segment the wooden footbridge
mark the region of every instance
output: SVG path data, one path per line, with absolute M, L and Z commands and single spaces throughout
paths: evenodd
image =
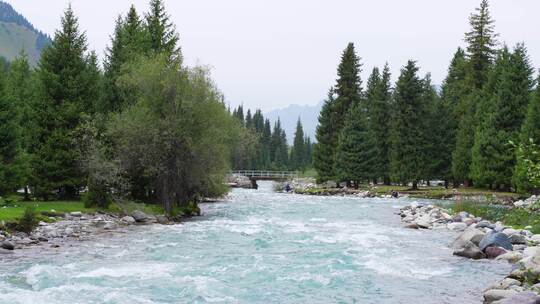
M 284 181 L 296 178 L 300 175 L 295 171 L 275 171 L 253 170 L 241 170 L 237 171 L 230 172 L 235 175 L 240 175 L 248 177 L 251 181 L 252 187 L 256 189 L 258 188 L 257 181 L 261 180 Z

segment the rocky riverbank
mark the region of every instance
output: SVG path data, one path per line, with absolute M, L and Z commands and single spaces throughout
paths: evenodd
M 68 242 L 87 240 L 95 236 L 106 232 L 110 232 L 124 228 L 131 225 L 142 225 L 158 223 L 163 224 L 169 224 L 169 219 L 164 216 L 159 216 L 149 215 L 137 210 L 130 215 L 121 217 L 117 215 L 100 213 L 88 214 L 84 214 L 80 212 L 74 212 L 63 214 L 58 214 L 54 213 L 49 214 L 52 223 L 40 222 L 37 228 L 31 233 L 18 232 L 10 233 L 0 230 L 0 256 L 13 253 L 14 250 L 21 249 L 31 246 L 42 246 L 56 248 L 63 246 Z
M 477 259 L 488 259 L 503 260 L 513 264 L 513 271 L 502 281 L 486 289 L 484 293 L 484 303 L 515 304 L 540 303 L 540 247 L 540 234 L 534 234 L 526 229 L 514 229 L 505 225 L 501 222 L 493 223 L 465 212 L 453 215 L 447 210 L 431 205 L 424 205 L 414 202 L 400 210 L 400 216 L 406 228 L 417 229 L 449 229 L 460 233 L 456 239 L 452 241 L 451 245 L 454 255 L 466 258 Z
M 516 202 L 525 202 L 520 200 L 520 195 L 513 193 L 508 193 L 466 188 L 454 189 L 446 189 L 440 186 L 430 187 L 422 187 L 416 190 L 407 187 L 397 186 L 375 185 L 361 185 L 360 189 L 349 188 L 344 184 L 337 184 L 336 182 L 330 181 L 320 184 L 316 183 L 316 180 L 312 178 L 299 178 L 276 185 L 278 190 L 285 190 L 289 186 L 291 193 L 306 195 L 327 196 L 349 196 L 372 197 L 403 197 L 467 201 L 481 203 L 490 203 L 508 205 L 512 205 Z

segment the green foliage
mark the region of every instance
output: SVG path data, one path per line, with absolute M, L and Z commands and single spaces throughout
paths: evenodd
M 390 70 L 388 64 L 386 64 L 381 75 L 379 75 L 379 70 L 375 67 L 368 81 L 366 93 L 366 103 L 368 119 L 367 123 L 369 140 L 374 150 L 370 157 L 369 163 L 371 164 L 372 178 L 382 178 L 387 184 L 389 181 L 389 139 L 388 135 L 392 116 L 392 102 L 390 78 Z
M 540 189 L 540 148 L 532 139 L 527 143 L 521 143 L 516 149 L 517 163 L 515 169 L 513 182 L 518 192 L 527 192 L 533 190 Z
M 491 82 L 495 90 L 491 95 L 485 94 L 486 98 L 480 109 L 483 110 L 477 114 L 482 116 L 475 135 L 475 144 L 473 148 L 472 169 L 472 177 L 477 185 L 509 189 L 512 183 L 512 176 L 516 162 L 514 150 L 509 144 L 510 140 L 517 143 L 525 116 L 533 83 L 532 78 L 532 71 L 526 51 L 523 45 L 518 45 L 511 55 L 505 48 L 501 53 L 497 61 L 494 71 L 490 76 L 488 88 Z
M 77 196 L 79 190 L 84 184 L 84 177 L 78 165 L 78 155 L 74 147 L 75 129 L 79 126 L 83 113 L 89 113 L 93 112 L 97 86 L 95 55 L 86 53 L 87 45 L 85 35 L 79 31 L 77 19 L 69 6 L 62 19 L 62 29 L 56 32 L 53 43 L 43 51 L 37 73 L 38 83 L 34 108 L 35 124 L 30 151 L 32 155 L 32 179 L 31 183 L 34 191 L 37 195 L 46 199 L 53 196 L 64 198 Z
M 496 52 L 495 48 L 497 44 L 496 38 L 497 36 L 494 29 L 494 21 L 490 14 L 488 0 L 482 0 L 480 7 L 476 9 L 477 12 L 471 15 L 469 19 L 471 31 L 465 34 L 465 40 L 467 43 L 467 53 L 469 60 L 469 64 L 471 72 L 469 76 L 469 80 L 473 87 L 477 89 L 481 89 L 487 80 L 488 72 L 490 68 Z
M 424 125 L 425 113 L 427 108 L 423 96 L 423 82 L 417 76 L 418 68 L 414 61 L 409 61 L 405 67 L 401 69 L 401 74 L 396 84 L 394 99 L 394 114 L 390 138 L 390 169 L 392 179 L 397 182 L 413 182 L 413 185 L 425 176 L 426 161 L 425 154 L 426 142 Z
M 21 231 L 27 233 L 31 233 L 37 226 L 39 222 L 34 207 L 27 207 L 25 210 L 23 215 L 19 220 L 16 227 L 16 230 Z
M 333 89 L 329 89 L 328 97 L 324 103 L 319 118 L 319 123 L 316 130 L 316 137 L 317 143 L 314 147 L 313 155 L 314 161 L 314 166 L 318 174 L 318 181 L 322 182 L 334 179 L 336 175 L 334 170 L 335 154 L 338 142 L 338 135 L 336 134 L 334 109 L 335 105 L 335 98 Z
M 208 76 L 208 72 L 201 68 L 189 69 L 176 64 L 170 64 L 166 55 L 160 55 L 153 58 L 141 59 L 130 66 L 129 73 L 121 78 L 120 85 L 136 91 L 138 98 L 135 104 L 121 113 L 114 115 L 107 127 L 107 137 L 113 141 L 113 159 L 117 159 L 121 172 L 140 172 L 148 181 L 147 186 L 151 193 L 156 193 L 156 200 L 161 203 L 166 211 L 170 213 L 173 208 L 191 201 L 196 201 L 209 194 L 215 194 L 221 187 L 225 175 L 228 170 L 230 146 L 234 137 L 234 123 L 221 101 L 221 95 L 216 89 Z
M 365 109 L 362 104 L 355 104 L 348 114 L 339 141 L 339 145 L 336 154 L 336 160 L 335 169 L 338 179 L 345 182 L 354 181 L 356 187 L 361 181 L 375 177 L 374 166 L 372 162 L 374 158 L 373 155 L 375 152 L 374 146 L 370 139 L 368 129 L 367 117 Z
M 291 152 L 289 165 L 291 169 L 295 170 L 299 170 L 303 171 L 306 167 L 308 163 L 306 151 L 307 149 L 307 144 L 306 139 L 304 135 L 302 124 L 299 117 L 297 124 L 293 145 Z
M 5 72 L 0 72 L 0 197 L 15 191 L 21 184 L 21 176 L 19 168 L 21 143 L 20 138 L 20 131 L 17 104 L 13 103 L 10 93 L 6 87 L 6 77 Z

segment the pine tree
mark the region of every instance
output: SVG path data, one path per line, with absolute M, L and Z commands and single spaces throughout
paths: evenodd
M 252 116 L 251 111 L 249 108 L 246 114 L 246 117 L 245 122 L 246 128 L 251 129 L 254 127 L 253 124 L 253 120 Z
M 313 164 L 313 144 L 310 137 L 306 136 L 304 141 L 305 143 L 305 155 L 304 160 L 305 158 L 306 166 L 307 168 L 311 168 Z
M 17 156 L 11 166 L 12 171 L 17 175 L 12 174 L 11 181 L 19 187 L 27 185 L 29 174 L 30 176 L 29 168 L 28 151 L 31 140 L 31 131 L 33 128 L 33 118 L 31 114 L 31 103 L 33 88 L 32 75 L 26 53 L 21 53 L 11 64 L 6 80 L 5 87 L 5 97 L 11 109 L 17 114 L 11 117 L 16 120 L 16 124 L 10 127 L 17 136 L 17 145 L 18 151 Z M 10 125 L 9 121 L 6 126 Z
M 478 11 L 470 16 L 469 21 L 471 27 L 471 31 L 466 33 L 465 40 L 468 44 L 467 49 L 471 71 L 470 80 L 474 88 L 481 89 L 487 80 L 487 76 L 496 52 L 495 48 L 497 44 L 496 38 L 497 36 L 494 29 L 494 21 L 491 16 L 489 10 L 489 4 L 488 0 L 482 0 L 480 7 L 475 10 Z
M 360 103 L 356 103 L 350 110 L 345 121 L 345 125 L 340 136 L 339 143 L 336 154 L 336 160 L 335 169 L 338 179 L 347 183 L 354 182 L 354 186 L 357 187 L 361 181 L 368 180 L 375 177 L 374 166 L 373 162 L 374 158 L 373 156 L 376 152 L 374 145 L 370 141 L 368 129 L 367 117 L 365 109 Z
M 293 146 L 291 152 L 290 162 L 289 162 L 291 169 L 296 170 L 305 170 L 306 162 L 305 158 L 306 156 L 306 149 L 304 139 L 304 134 L 302 125 L 300 117 L 297 122 L 297 125 L 294 138 Z
M 163 0 L 150 0 L 150 11 L 145 15 L 146 49 L 152 54 L 166 54 L 170 61 L 182 63 L 182 56 L 180 47 L 178 46 L 179 36 L 174 25 L 171 22 L 164 6 Z
M 12 103 L 7 93 L 6 86 L 6 74 L 3 66 L 0 66 L 0 196 L 13 192 L 20 186 L 21 178 L 17 163 L 20 151 L 20 131 L 16 104 Z
M 265 118 L 263 133 L 262 131 L 261 140 L 261 161 L 260 159 L 262 169 L 269 169 L 272 160 L 271 147 L 272 135 L 271 124 L 269 120 Z
M 468 87 L 466 83 L 467 71 L 467 62 L 464 51 L 459 47 L 451 62 L 448 70 L 448 74 L 442 85 L 440 110 L 439 113 L 442 119 L 438 122 L 445 138 L 439 143 L 445 152 L 441 156 L 441 177 L 448 183 L 449 180 L 455 180 L 452 168 L 453 161 L 453 153 L 456 149 L 457 134 L 460 125 L 460 121 L 463 116 L 465 111 L 459 107 L 464 105 L 464 100 L 469 93 Z
M 316 136 L 317 142 L 314 148 L 313 155 L 313 163 L 318 175 L 318 181 L 323 182 L 335 179 L 336 175 L 334 170 L 335 154 L 338 142 L 338 137 L 336 134 L 334 109 L 336 105 L 336 102 L 333 89 L 330 89 L 318 118 L 319 123 L 316 130 Z
M 144 44 L 144 33 L 142 23 L 138 14 L 134 6 L 131 7 L 125 19 L 119 16 L 116 22 L 114 35 L 111 39 L 111 46 L 106 49 L 106 56 L 104 64 L 105 71 L 104 76 L 104 92 L 98 111 L 104 113 L 111 112 L 119 112 L 129 105 L 132 98 L 128 92 L 120 91 L 117 82 L 119 78 L 123 73 L 122 68 L 139 56 L 143 54 Z
M 287 168 L 288 164 L 288 147 L 285 133 L 281 126 L 279 117 L 274 126 L 274 128 L 271 136 L 270 147 L 270 152 L 272 163 L 273 168 L 277 170 L 282 170 Z
M 390 127 L 391 113 L 391 91 L 389 66 L 385 65 L 382 75 L 380 75 L 378 68 L 374 68 L 368 82 L 366 93 L 366 100 L 367 114 L 369 118 L 368 123 L 369 140 L 373 146 L 375 150 L 371 155 L 372 159 L 368 162 L 373 165 L 372 171 L 374 182 L 378 178 L 382 178 L 386 184 L 389 184 L 389 170 L 388 166 L 389 162 L 388 148 L 389 142 L 388 135 Z
M 497 66 L 492 74 L 495 90 L 489 104 L 489 109 L 486 105 L 482 108 L 486 110 L 485 117 L 477 129 L 473 151 L 472 172 L 475 183 L 481 186 L 489 186 L 508 190 L 511 185 L 512 174 L 515 166 L 515 154 L 509 142 L 518 142 L 521 129 L 526 113 L 533 84 L 532 75 L 533 71 L 524 45 L 519 44 L 511 55 L 505 49 L 497 61 Z
M 79 31 L 78 21 L 69 5 L 62 19 L 62 29 L 56 32 L 52 44 L 43 50 L 37 73 L 39 85 L 34 107 L 35 111 L 36 124 L 31 147 L 32 157 L 32 182 L 34 189 L 34 193 L 47 199 L 56 191 L 60 198 L 69 198 L 77 195 L 80 188 L 84 183 L 84 179 L 78 165 L 78 155 L 74 148 L 75 142 L 74 133 L 81 121 L 83 113 L 92 111 L 94 104 L 93 98 L 97 93 L 92 91 L 96 88 L 95 79 L 92 75 L 95 71 L 91 64 L 95 59 L 86 54 L 87 46 L 85 34 Z
M 410 60 L 402 70 L 396 85 L 394 96 L 394 114 L 392 125 L 390 141 L 390 168 L 391 176 L 394 181 L 404 183 L 409 182 L 413 182 L 413 188 L 416 188 L 418 181 L 424 177 L 425 171 L 425 158 L 422 151 L 425 147 L 424 118 L 425 105 L 423 104 L 422 91 L 423 91 L 422 82 L 417 76 L 418 68 L 415 62 Z
M 425 107 L 424 120 L 425 125 L 424 130 L 424 139 L 425 145 L 423 151 L 425 162 L 425 172 L 424 176 L 428 181 L 432 179 L 448 179 L 450 174 L 451 154 L 451 150 L 446 149 L 445 144 L 448 139 L 448 128 L 442 121 L 447 120 L 450 113 L 443 105 L 441 100 L 431 82 L 431 76 L 429 72 L 423 80 L 423 85 L 422 96 Z
M 345 119 L 349 110 L 352 106 L 360 101 L 362 92 L 360 75 L 361 69 L 360 58 L 356 55 L 355 48 L 353 43 L 349 43 L 347 47 L 343 52 L 337 73 L 338 77 L 335 88 L 336 97 L 334 109 L 334 127 L 336 130 L 335 136 L 339 137 L 344 124 Z

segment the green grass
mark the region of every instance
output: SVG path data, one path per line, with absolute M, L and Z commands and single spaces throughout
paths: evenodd
M 94 212 L 97 210 L 90 208 L 85 208 L 83 202 L 79 201 L 52 201 L 48 202 L 19 202 L 15 203 L 15 206 L 9 207 L 0 207 L 0 221 L 13 221 L 19 218 L 23 215 L 24 211 L 27 207 L 33 206 L 38 214 L 44 211 L 49 211 L 49 212 L 53 210 L 59 213 L 65 213 L 79 211 L 86 213 Z
M 317 178 L 317 172 L 314 168 L 310 168 L 303 172 L 300 172 L 299 177 L 302 178 Z

